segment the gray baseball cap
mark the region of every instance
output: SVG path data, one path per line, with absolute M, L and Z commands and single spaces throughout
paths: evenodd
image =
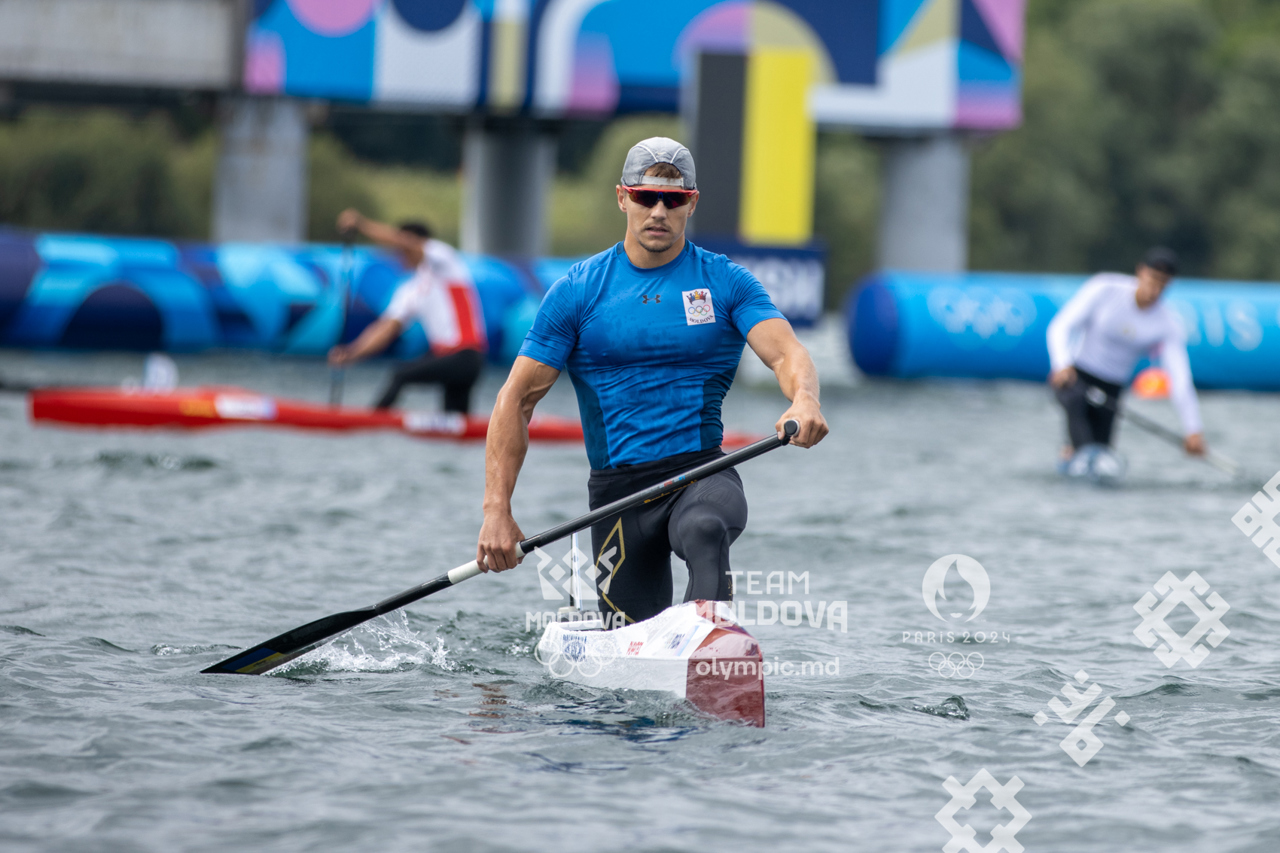
M 631 148 L 624 163 L 621 179 L 622 186 L 635 186 L 642 185 L 679 187 L 688 190 L 696 190 L 696 175 L 694 163 L 691 153 L 685 146 L 672 139 L 664 137 L 653 137 L 641 141 Z M 645 171 L 659 163 L 668 163 L 676 167 L 681 173 L 683 180 L 645 177 Z

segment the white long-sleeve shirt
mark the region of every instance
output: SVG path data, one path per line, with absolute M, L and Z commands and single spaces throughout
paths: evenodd
M 1056 371 L 1066 367 L 1075 366 L 1103 380 L 1124 386 L 1131 380 L 1138 362 L 1144 355 L 1158 360 L 1169 376 L 1171 399 L 1186 434 L 1200 433 L 1202 429 L 1199 408 L 1186 349 L 1185 336 L 1178 314 L 1162 300 L 1143 310 L 1136 303 L 1137 279 L 1128 275 L 1105 273 L 1093 276 L 1058 312 L 1048 327 L 1047 342 L 1052 370 Z

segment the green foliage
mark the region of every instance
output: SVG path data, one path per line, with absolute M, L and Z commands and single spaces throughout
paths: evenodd
M 816 236 L 827 246 L 826 303 L 829 309 L 838 308 L 854 283 L 875 267 L 879 212 L 879 158 L 874 148 L 867 142 L 850 134 L 820 133 L 818 140 L 815 174 L 814 227 Z
M 339 213 L 350 206 L 374 218 L 380 218 L 382 214 L 380 207 L 365 181 L 361 179 L 357 163 L 340 143 L 331 136 L 313 133 L 309 148 L 308 213 L 308 239 L 333 243 L 342 239 L 335 224 Z
M 104 110 L 80 113 L 41 110 L 28 112 L 22 120 L 0 126 L 0 222 L 44 229 L 97 231 L 111 233 L 198 236 L 207 218 L 207 207 L 199 209 L 183 191 L 171 165 L 174 132 L 161 117 L 132 121 L 117 113 Z
M 1024 96 L 1024 126 L 980 145 L 975 156 L 972 203 L 971 262 L 975 268 L 1077 271 L 1131 268 L 1146 247 L 1166 243 L 1180 252 L 1189 273 L 1219 277 L 1280 278 L 1280 10 L 1280 5 L 1266 0 L 1033 0 L 1030 8 Z

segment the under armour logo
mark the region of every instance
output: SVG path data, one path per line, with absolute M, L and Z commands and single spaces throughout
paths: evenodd
M 1094 727 L 1104 720 L 1117 703 L 1107 695 L 1059 744 L 1063 751 L 1082 767 L 1103 748 L 1103 743 L 1093 731 Z M 1095 683 L 1082 692 L 1068 681 L 1061 691 L 1070 704 L 1065 704 L 1055 697 L 1048 701 L 1049 708 L 1065 723 L 1073 723 L 1082 711 L 1088 707 L 1102 692 L 1101 686 Z M 1129 714 L 1121 710 L 1113 719 L 1120 725 L 1125 727 L 1130 720 Z M 1075 676 L 1075 681 L 1083 687 L 1089 680 L 1088 674 L 1081 669 Z M 1032 718 L 1041 727 L 1050 719 L 1042 710 Z
M 951 800 L 935 815 L 935 819 L 952 835 L 951 840 L 942 848 L 945 853 L 959 853 L 964 850 L 973 853 L 998 853 L 1002 851 L 1021 853 L 1025 848 L 1014 837 L 1031 820 L 1031 815 L 1016 799 L 1016 795 L 1023 787 L 1022 781 L 1015 774 L 1006 785 L 1001 785 L 984 767 L 963 787 L 954 776 L 949 776 L 942 786 L 951 796 Z M 991 842 L 981 847 L 976 840 L 976 830 L 969 824 L 959 825 L 955 818 L 960 810 L 972 808 L 977 802 L 975 794 L 985 787 L 991 794 L 991 804 L 997 808 L 1008 811 L 1012 817 L 1008 823 L 995 826 L 991 831 Z
M 1200 640 L 1215 648 L 1231 633 L 1220 620 L 1230 607 L 1215 591 L 1202 599 L 1210 586 L 1197 572 L 1193 571 L 1181 580 L 1168 571 L 1154 586 L 1156 592 L 1165 597 L 1161 600 L 1150 592 L 1146 593 L 1133 608 L 1142 618 L 1142 622 L 1134 631 L 1135 636 L 1148 648 L 1156 645 L 1154 653 L 1169 669 L 1181 658 L 1194 669 L 1211 653 Z M 1167 624 L 1166 617 L 1180 604 L 1185 604 L 1199 621 L 1182 637 Z
M 1233 523 L 1254 542 L 1276 566 L 1280 567 L 1280 487 L 1280 473 L 1277 473 L 1260 491 L 1233 516 Z
M 661 300 L 661 293 L 652 297 L 648 295 L 642 295 L 642 304 L 649 304 L 651 299 L 656 304 L 660 304 Z

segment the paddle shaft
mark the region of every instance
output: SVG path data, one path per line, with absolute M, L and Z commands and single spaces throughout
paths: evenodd
M 438 577 L 387 598 L 370 607 L 329 616 L 292 630 L 205 669 L 204 673 L 262 674 L 300 656 L 364 622 L 398 609 L 482 573 L 480 567 L 474 559 Z M 774 435 L 599 508 L 520 542 L 518 548 L 525 554 L 564 537 L 588 528 L 595 523 L 668 494 L 714 474 L 788 444 L 799 430 L 798 421 L 786 421 L 783 437 Z
M 1180 448 L 1184 447 L 1185 440 L 1180 434 L 1141 414 L 1126 408 L 1120 408 L 1117 403 L 1112 403 L 1102 390 L 1095 387 L 1090 392 L 1097 390 L 1099 394 L 1085 393 L 1088 402 L 1098 407 L 1107 409 L 1150 433 Z M 1213 451 L 1208 451 L 1201 457 L 1206 462 L 1234 477 L 1241 476 L 1242 467 L 1234 461 Z
M 798 429 L 798 423 L 790 420 L 787 424 L 789 430 L 782 439 L 775 435 L 692 469 L 660 483 L 606 505 L 520 542 L 518 548 L 526 555 L 536 549 L 588 528 L 597 522 L 656 499 L 699 480 L 787 444 Z M 451 585 L 455 585 L 482 573 L 478 563 L 473 560 L 439 577 L 384 600 L 374 606 L 379 615 L 397 609 Z
M 341 285 L 338 343 L 341 343 L 345 333 L 350 295 L 353 260 L 352 235 L 347 231 L 343 236 L 343 247 L 340 265 L 340 277 Z M 331 376 L 329 406 L 340 406 L 342 402 L 345 373 L 345 368 L 339 367 L 331 369 Z

